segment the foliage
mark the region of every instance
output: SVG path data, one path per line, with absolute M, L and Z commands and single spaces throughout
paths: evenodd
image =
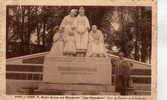
M 119 7 L 99 6 L 101 7 L 93 6 L 85 6 L 85 10 L 91 25 L 95 24 L 101 29 L 104 34 L 105 38 L 105 42 L 107 46 L 108 50 L 112 52 L 112 47 L 116 46 L 119 50 L 119 52 L 124 52 L 125 56 L 129 58 L 144 62 L 146 62 L 151 56 L 151 7 Z M 64 16 L 66 16 L 72 8 L 80 8 L 77 6 L 7 6 L 7 27 L 6 31 L 7 37 L 7 57 L 19 56 L 21 55 L 30 54 L 38 52 L 47 51 L 49 50 L 52 44 L 52 38 L 59 26 Z M 37 40 L 35 44 L 31 42 L 31 35 L 35 33 L 37 34 Z

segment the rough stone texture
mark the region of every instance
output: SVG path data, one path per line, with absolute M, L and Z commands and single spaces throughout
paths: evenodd
M 91 91 L 98 92 L 96 91 L 101 92 L 99 91 L 103 92 L 101 91 L 105 92 L 104 91 L 108 92 L 106 91 L 110 92 L 114 92 L 115 91 L 115 87 L 111 85 L 97 85 L 93 84 L 95 85 L 89 84 L 56 84 L 44 83 L 39 85 L 39 90 L 56 90 L 71 91 Z
M 110 59 L 106 58 L 96 58 L 78 57 L 46 57 L 44 61 L 44 67 L 43 80 L 44 82 L 53 83 L 78 83 L 95 84 L 111 84 L 112 80 L 111 76 L 112 70 Z

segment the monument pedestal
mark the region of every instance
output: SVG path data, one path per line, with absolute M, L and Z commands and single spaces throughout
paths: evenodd
M 64 84 L 48 83 L 43 83 L 39 85 L 39 90 L 37 91 L 43 91 L 44 94 L 44 92 L 47 93 L 53 93 L 53 94 L 57 91 L 58 93 L 58 91 L 63 93 L 64 94 L 71 94 L 69 93 L 74 94 L 102 94 L 100 93 L 109 94 L 119 94 L 115 92 L 115 87 L 111 85 L 103 85 L 87 84 Z
M 102 58 L 78 57 L 46 57 L 45 60 L 44 64 L 43 83 L 42 82 L 39 86 L 39 90 L 37 91 L 43 92 L 47 92 L 53 94 L 57 92 L 61 92 L 64 94 L 89 94 L 117 94 L 119 93 L 115 93 L 115 88 L 116 87 L 112 86 L 112 68 L 111 64 L 110 59 L 106 58 Z

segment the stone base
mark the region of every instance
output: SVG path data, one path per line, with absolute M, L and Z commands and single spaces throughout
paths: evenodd
M 120 95 L 120 93 L 116 92 L 102 92 L 88 91 L 62 91 L 58 90 L 60 91 L 56 90 L 46 90 L 40 91 L 42 90 L 37 90 L 35 91 L 36 95 Z
M 39 89 L 35 92 L 39 92 L 41 94 L 56 95 L 54 94 L 60 95 L 64 95 L 66 94 L 71 95 L 75 94 L 76 95 L 83 95 L 81 94 L 90 95 L 97 95 L 95 94 L 105 95 L 114 94 L 115 92 L 115 87 L 111 85 L 112 83 L 112 67 L 110 59 L 106 58 L 101 58 L 91 57 L 93 58 L 87 57 L 47 57 L 46 55 L 44 65 L 43 79 L 43 83 L 39 85 Z
M 115 92 L 115 87 L 111 85 L 105 85 L 89 84 L 58 84 L 46 83 L 42 83 L 39 85 L 39 89 L 35 92 L 39 92 L 41 94 L 58 95 L 118 95 L 120 94 Z
M 106 58 L 102 58 L 78 57 L 47 57 L 46 55 L 45 59 L 43 71 L 43 82 L 53 83 L 72 84 L 76 84 L 80 83 L 85 84 L 89 83 L 90 84 L 99 84 L 103 85 L 108 84 L 112 84 L 112 67 L 110 59 Z

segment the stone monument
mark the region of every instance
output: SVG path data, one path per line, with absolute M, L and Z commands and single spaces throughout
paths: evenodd
M 46 55 L 45 59 L 43 73 L 43 84 L 40 85 L 39 88 L 40 91 L 53 91 L 50 93 L 53 93 L 55 91 L 64 91 L 65 93 L 71 91 L 77 91 L 73 94 L 76 94 L 80 92 L 83 92 L 79 94 L 81 94 L 85 93 L 86 94 L 96 93 L 98 94 L 100 93 L 105 94 L 102 92 L 108 93 L 112 93 L 116 90 L 115 89 L 112 85 L 112 66 L 109 58 L 97 57 L 64 57 L 66 56 L 58 57 L 47 57 Z

